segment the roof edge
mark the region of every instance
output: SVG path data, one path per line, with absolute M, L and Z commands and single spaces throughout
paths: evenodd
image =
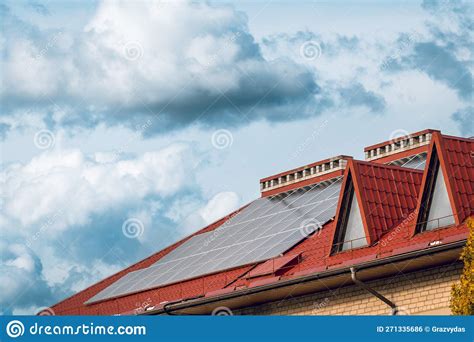
M 175 303 L 171 302 L 166 305 L 171 306 L 175 306 L 175 308 L 170 308 L 166 310 L 162 307 L 155 310 L 151 310 L 141 313 L 144 315 L 155 315 L 169 312 L 217 302 L 228 299 L 230 299 L 245 295 L 268 291 L 278 288 L 294 285 L 339 275 L 349 272 L 352 266 L 358 270 L 362 270 L 411 259 L 426 255 L 438 253 L 445 251 L 461 248 L 465 245 L 466 239 L 461 240 L 442 245 L 434 246 L 420 250 L 413 251 L 393 256 L 383 258 L 373 261 L 364 262 L 357 265 L 351 265 L 346 267 L 335 269 L 331 269 L 321 272 L 280 281 L 275 283 L 249 288 L 238 290 L 213 297 L 202 297 L 190 300 Z

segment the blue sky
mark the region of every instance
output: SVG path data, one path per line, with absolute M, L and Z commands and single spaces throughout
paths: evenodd
M 472 4 L 454 1 L 381 1 L 289 2 L 281 1 L 233 2 L 62 2 L 2 1 L 0 8 L 2 19 L 1 53 L 2 71 L 0 126 L 1 146 L 1 239 L 0 302 L 3 313 L 32 313 L 82 289 L 211 222 L 259 195 L 258 179 L 278 172 L 343 153 L 362 159 L 363 147 L 417 130 L 435 128 L 452 135 L 473 136 L 472 71 Z

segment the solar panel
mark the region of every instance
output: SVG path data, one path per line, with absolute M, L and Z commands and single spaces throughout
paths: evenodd
M 413 157 L 401 165 L 403 167 L 421 170 L 424 170 L 426 162 L 427 156 L 426 152 L 422 154 L 420 154 Z
M 275 257 L 284 252 L 302 240 L 308 235 L 308 230 L 304 227 L 309 221 L 311 226 L 323 225 L 335 216 L 336 208 L 342 181 L 342 176 L 331 180 L 269 197 L 257 199 L 214 231 L 199 234 L 194 236 L 149 267 L 129 273 L 87 301 L 89 303 L 161 286 L 228 269 L 262 261 Z

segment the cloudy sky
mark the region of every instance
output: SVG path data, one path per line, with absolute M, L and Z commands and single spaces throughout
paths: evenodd
M 259 196 L 259 178 L 342 153 L 362 159 L 362 147 L 425 128 L 441 129 L 445 134 L 473 136 L 472 76 L 473 72 L 472 30 L 473 4 L 454 1 L 333 1 L 329 2 L 261 1 L 248 2 L 114 1 L 44 1 L 2 1 L 0 117 L 1 163 L 0 312 L 24 314 L 49 306 L 194 231 Z

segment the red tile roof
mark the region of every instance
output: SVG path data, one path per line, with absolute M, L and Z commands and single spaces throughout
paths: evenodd
M 474 141 L 471 139 L 462 139 L 454 137 L 442 136 L 442 142 L 445 152 L 445 161 L 449 176 L 452 182 L 452 190 L 454 197 L 455 205 L 458 211 L 459 222 L 463 222 L 468 216 L 474 214 L 474 165 L 473 161 L 474 157 Z
M 254 287 L 300 277 L 312 273 L 318 273 L 330 268 L 339 268 L 404 253 L 408 251 L 432 248 L 429 242 L 438 241 L 443 244 L 466 239 L 469 228 L 462 222 L 469 215 L 473 214 L 473 197 L 474 181 L 472 157 L 472 139 L 466 139 L 436 135 L 430 145 L 431 151 L 437 143 L 441 152 L 440 163 L 450 176 L 449 190 L 458 209 L 458 215 L 462 220 L 457 225 L 413 235 L 413 228 L 417 221 L 418 209 L 422 185 L 426 177 L 426 173 L 394 166 L 389 166 L 373 162 L 352 161 L 345 170 L 345 182 L 349 171 L 353 173 L 355 181 L 355 189 L 363 202 L 365 223 L 371 238 L 371 245 L 330 255 L 337 222 L 333 220 L 285 253 L 282 257 L 221 272 L 117 298 L 85 305 L 84 302 L 129 272 L 149 266 L 186 241 L 190 236 L 147 258 L 56 304 L 52 308 L 56 314 L 67 315 L 107 315 L 123 313 L 135 313 L 145 302 L 157 307 L 162 307 L 164 302 L 170 302 L 197 297 L 210 297 Z M 192 235 L 214 230 L 235 214 L 233 213 Z
M 405 219 L 411 211 L 416 208 L 419 189 L 422 179 L 423 172 L 421 171 L 394 166 L 357 161 L 354 161 L 356 173 L 355 179 L 359 190 L 364 209 L 365 220 L 371 241 L 371 242 L 378 241 L 382 235 Z

